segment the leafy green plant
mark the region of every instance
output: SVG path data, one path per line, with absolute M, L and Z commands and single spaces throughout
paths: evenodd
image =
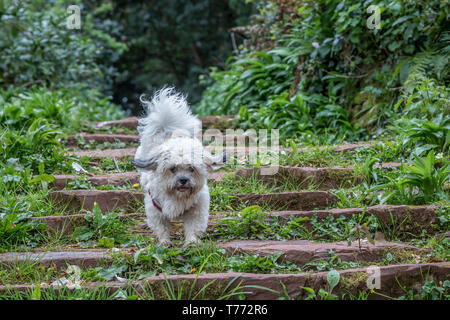
M 439 282 L 439 286 L 434 280 L 427 280 L 422 286 L 418 293 L 414 293 L 414 290 L 411 289 L 406 291 L 404 288 L 406 295 L 398 298 L 398 300 L 450 300 L 450 281 L 446 280 L 443 282 Z
M 250 239 L 275 239 L 279 240 L 284 239 L 303 238 L 310 238 L 309 230 L 302 224 L 309 219 L 301 217 L 296 218 L 292 218 L 284 224 L 280 223 L 277 217 L 270 217 L 258 206 L 251 206 L 242 210 L 238 220 L 234 217 L 228 217 L 220 219 L 217 223 L 217 226 L 213 232 L 212 237 Z
M 13 211 L 8 210 L 3 201 L 0 201 L 0 203 L 4 209 L 0 210 L 0 250 L 4 248 L 9 249 L 22 246 L 32 246 L 37 244 L 41 239 L 39 232 L 46 228 L 42 223 L 27 221 L 31 214 L 19 214 Z
M 289 138 L 293 136 L 303 143 L 321 144 L 345 140 L 368 139 L 368 133 L 378 131 L 387 124 L 400 120 L 399 111 L 401 89 L 411 92 L 411 84 L 424 94 L 421 85 L 405 81 L 415 74 L 434 80 L 445 90 L 449 48 L 445 23 L 450 11 L 439 1 L 424 2 L 410 1 L 346 1 L 322 0 L 314 2 L 276 4 L 270 1 L 261 4 L 257 22 L 250 28 L 249 37 L 257 40 L 248 42 L 238 55 L 230 58 L 224 71 L 213 68 L 210 74 L 212 84 L 204 91 L 201 102 L 195 107 L 201 114 L 238 114 L 243 127 L 256 127 L 279 128 L 282 138 Z M 365 11 L 372 4 L 381 8 L 383 18 L 381 23 L 382 31 L 367 28 L 367 16 Z M 432 118 L 443 112 L 449 99 L 441 96 L 438 104 L 432 105 L 417 94 L 409 100 L 411 106 L 401 106 L 410 111 L 412 103 L 419 105 L 422 99 L 424 106 L 438 111 Z M 437 130 L 430 125 L 428 133 L 420 132 L 422 136 L 439 138 L 437 142 L 442 146 L 442 130 L 446 131 L 444 122 Z
M 433 151 L 429 151 L 428 155 L 425 158 L 415 157 L 412 166 L 403 166 L 401 177 L 393 178 L 389 178 L 390 182 L 385 184 L 374 187 L 373 189 L 387 189 L 380 203 L 398 203 L 398 202 L 411 204 L 422 203 L 429 203 L 443 197 L 447 197 L 446 193 L 442 189 L 445 183 L 449 182 L 450 176 L 450 171 L 448 166 L 448 162 L 444 163 L 442 167 L 436 168 L 437 161 Z
M 343 261 L 335 254 L 333 250 L 328 251 L 330 258 L 326 260 L 321 258 L 319 261 L 312 261 L 305 264 L 301 269 L 306 270 L 329 271 L 336 269 L 342 270 L 344 269 L 357 268 L 361 266 L 360 262 Z
M 118 218 L 119 212 L 111 212 L 104 215 L 96 202 L 92 210 L 92 215 L 86 215 L 84 219 L 88 222 L 88 226 L 81 226 L 76 228 L 72 236 L 75 241 L 86 241 L 98 239 L 98 246 L 110 247 L 115 242 L 119 242 L 119 243 L 125 239 L 126 224 Z

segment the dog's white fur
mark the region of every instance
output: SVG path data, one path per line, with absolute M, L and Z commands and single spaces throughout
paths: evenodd
M 161 245 L 170 245 L 170 220 L 181 216 L 184 223 L 185 244 L 196 242 L 207 229 L 210 197 L 207 182 L 208 170 L 219 161 L 204 149 L 200 140 L 196 138 L 201 131 L 201 121 L 191 113 L 185 97 L 175 92 L 173 88 L 164 88 L 156 93 L 151 101 L 141 100 L 147 110 L 147 116 L 139 120 L 140 145 L 137 150 L 134 163 L 141 173 L 140 182 L 145 194 L 145 208 L 148 225 L 156 235 Z M 152 203 L 152 197 L 162 209 L 162 212 Z

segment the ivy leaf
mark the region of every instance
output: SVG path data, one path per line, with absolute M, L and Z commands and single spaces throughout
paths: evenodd
M 339 283 L 340 279 L 340 273 L 333 269 L 327 273 L 327 280 L 329 284 L 330 288 L 330 294 L 334 288 Z

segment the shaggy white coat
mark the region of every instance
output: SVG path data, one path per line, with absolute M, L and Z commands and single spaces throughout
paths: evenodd
M 139 126 L 140 144 L 135 155 L 134 163 L 141 173 L 140 182 L 145 194 L 145 208 L 148 225 L 156 235 L 161 245 L 170 245 L 170 220 L 181 217 L 184 223 L 185 245 L 194 242 L 198 242 L 202 234 L 206 231 L 208 223 L 210 198 L 207 183 L 208 170 L 221 161 L 214 158 L 208 151 L 204 149 L 200 140 L 196 138 L 201 132 L 201 121 L 191 113 L 185 98 L 170 88 L 164 88 L 155 94 L 151 101 L 141 100 L 147 110 L 147 116 L 139 120 Z M 152 199 L 161 207 L 161 211 L 153 204 Z

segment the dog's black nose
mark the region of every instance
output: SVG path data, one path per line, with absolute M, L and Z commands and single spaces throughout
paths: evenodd
M 179 179 L 179 181 L 181 185 L 185 185 L 188 181 L 188 179 L 184 177 L 183 177 Z

